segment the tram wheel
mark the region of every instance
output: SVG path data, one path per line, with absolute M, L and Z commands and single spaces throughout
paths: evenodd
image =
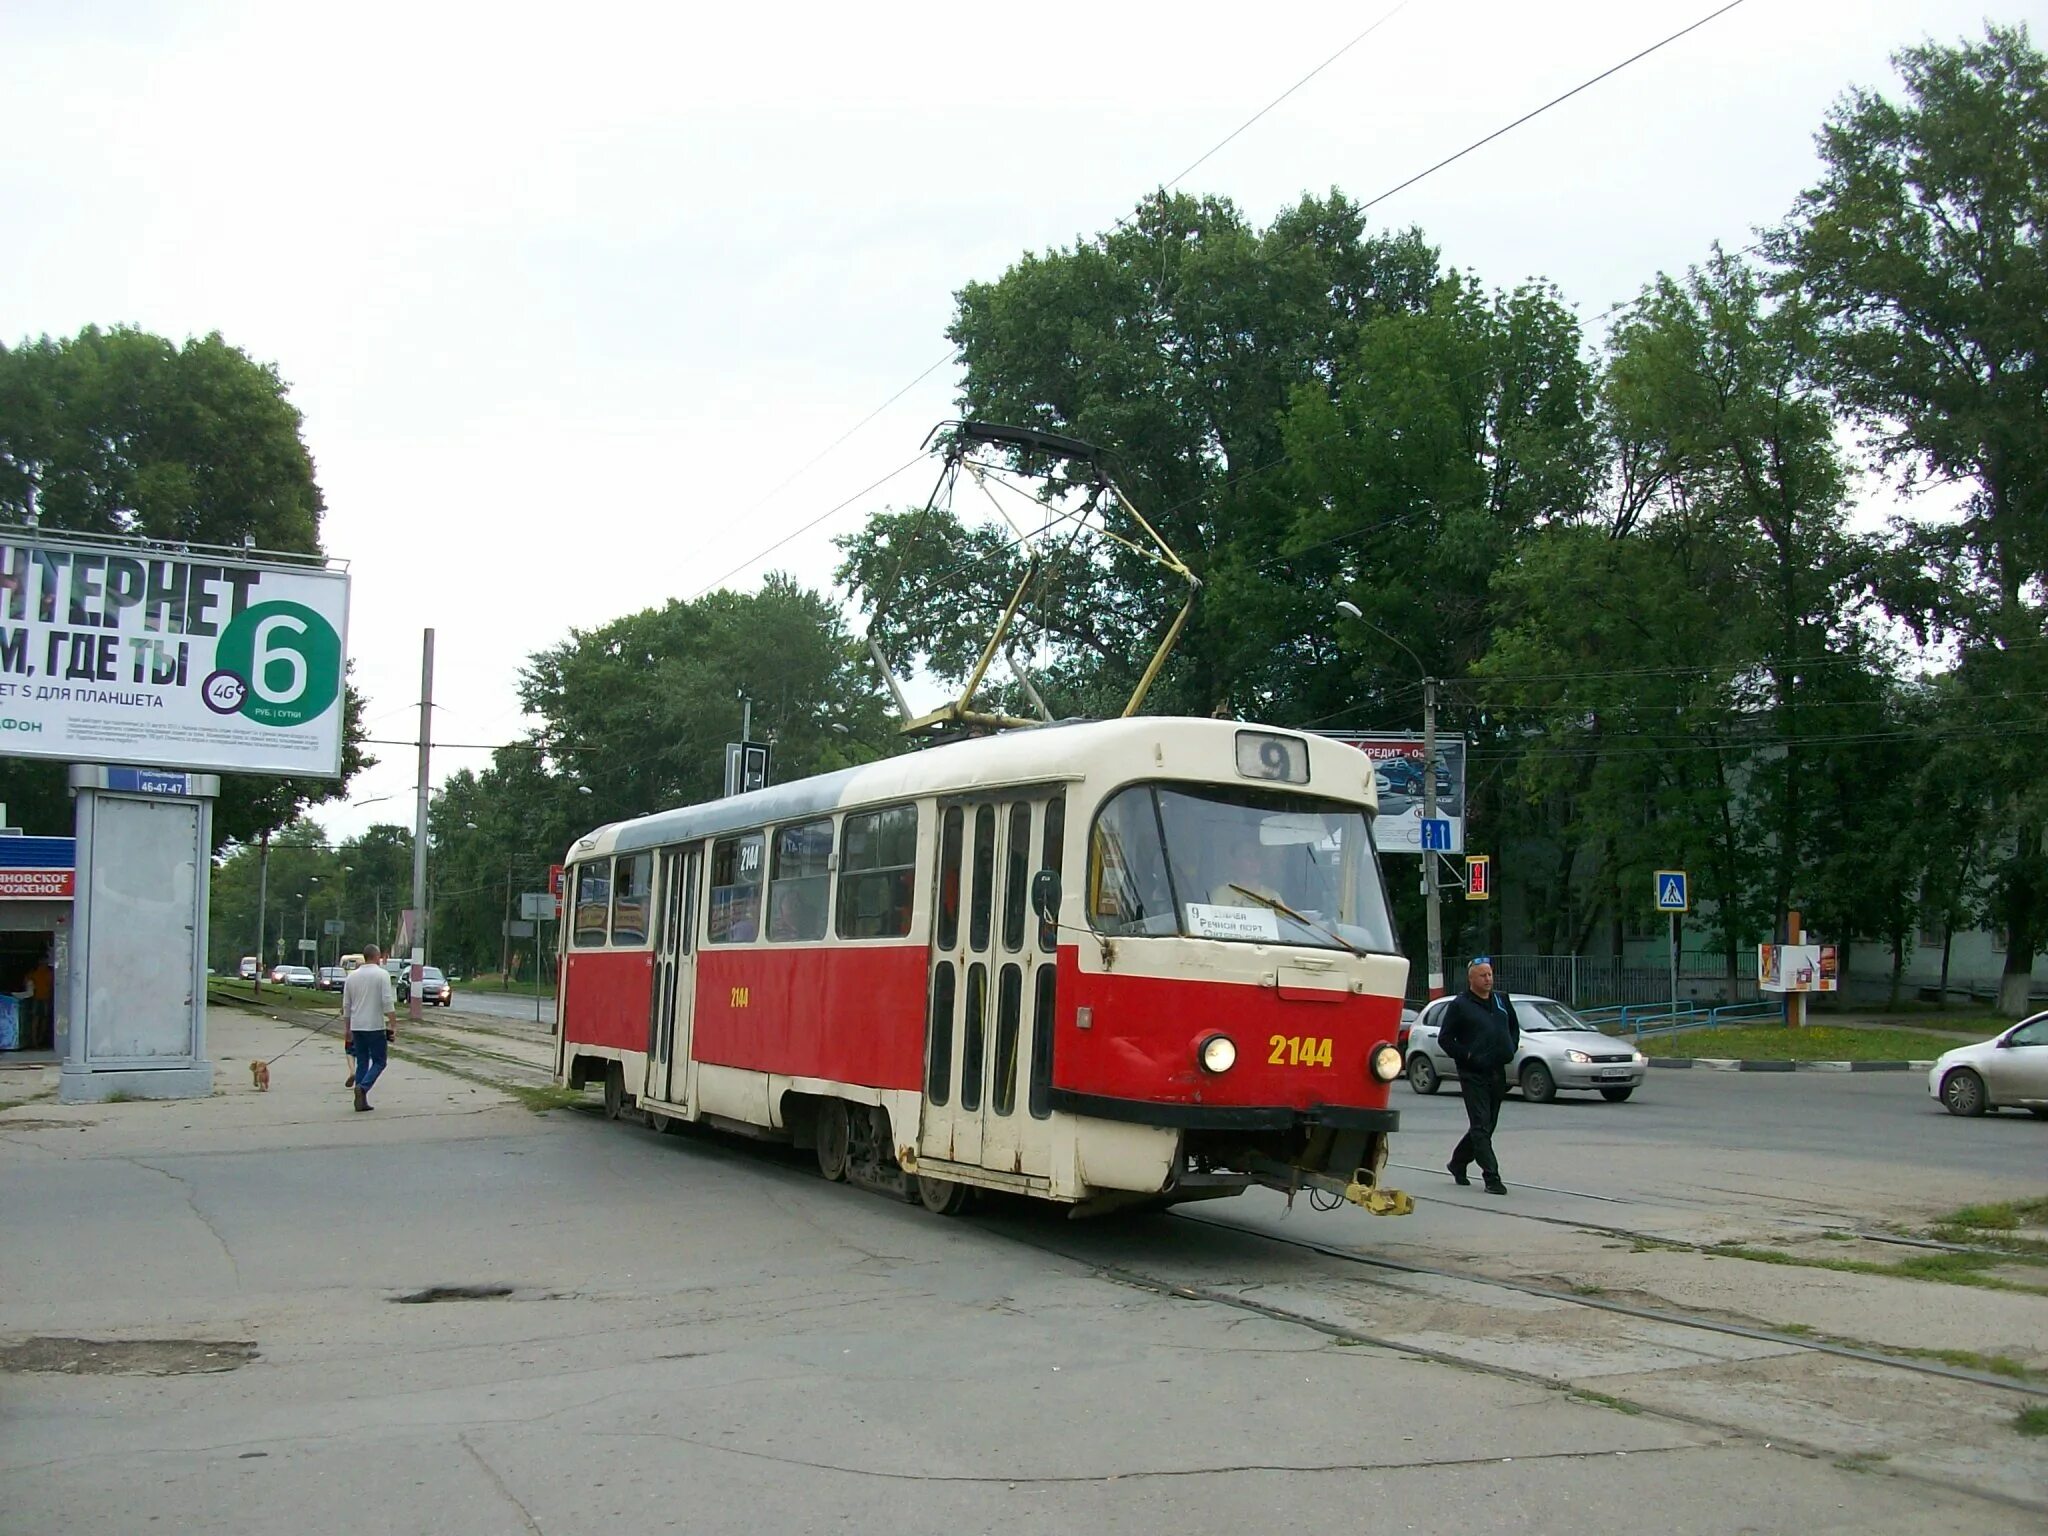
M 1546 1065 L 1539 1061 L 1530 1061 L 1524 1066 L 1520 1079 L 1520 1085 L 1526 1102 L 1540 1104 L 1551 1102 L 1556 1094 L 1555 1078 Z
M 920 1175 L 917 1179 L 919 1198 L 928 1210 L 942 1216 L 957 1216 L 966 1210 L 972 1194 L 971 1187 L 957 1182 Z
M 648 1127 L 657 1134 L 669 1134 L 674 1128 L 675 1122 L 671 1116 L 648 1109 L 643 1116 Z
M 1407 1076 L 1412 1088 L 1416 1093 L 1428 1095 L 1437 1093 L 1441 1086 L 1441 1076 L 1426 1051 L 1416 1050 L 1410 1054 L 1407 1067 Z
M 603 1101 L 605 1118 L 615 1121 L 623 1116 L 626 1100 L 622 1067 L 616 1061 L 608 1064 L 603 1085 Z
M 846 1179 L 851 1153 L 851 1131 L 850 1120 L 844 1100 L 826 1099 L 818 1109 L 815 1130 L 815 1148 L 820 1174 L 828 1180 L 836 1182 Z

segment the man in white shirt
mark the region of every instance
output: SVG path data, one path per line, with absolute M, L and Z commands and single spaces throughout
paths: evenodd
M 356 1062 L 352 1082 L 356 1111 L 373 1110 L 367 1099 L 368 1091 L 386 1067 L 388 1042 L 396 1033 L 396 993 L 378 945 L 365 945 L 363 963 L 347 977 L 341 994 L 345 1045 Z

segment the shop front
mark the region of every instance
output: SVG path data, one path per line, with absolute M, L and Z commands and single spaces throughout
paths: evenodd
M 0 1067 L 60 1061 L 66 1044 L 61 979 L 67 972 L 75 887 L 75 839 L 0 834 Z

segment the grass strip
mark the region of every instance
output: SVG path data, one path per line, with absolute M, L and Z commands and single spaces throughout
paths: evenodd
M 2026 1284 L 1984 1272 L 1989 1268 L 2009 1261 L 2005 1254 L 1939 1252 L 1916 1255 L 1893 1264 L 1862 1260 L 1806 1257 L 1777 1250 L 1734 1244 L 1715 1244 L 1695 1250 L 1708 1257 L 1729 1258 L 1782 1266 L 1811 1268 L 1835 1272 L 1877 1275 L 2027 1294 L 2048 1295 L 2048 1287 Z
M 2010 1231 L 2020 1227 L 2048 1226 L 2048 1197 L 2027 1200 L 1965 1205 L 1939 1219 L 1939 1225 L 1946 1227 L 1969 1228 L 1984 1231 Z
M 1644 1039 L 1638 1046 L 1646 1055 L 1668 1057 L 1699 1057 L 1720 1059 L 1889 1061 L 1933 1059 L 1960 1043 L 1955 1038 L 1900 1029 L 1869 1029 L 1816 1025 L 1793 1029 L 1781 1025 L 1755 1024 L 1683 1031 Z
M 2019 1434 L 2032 1437 L 2048 1436 L 2048 1406 L 2033 1406 L 2021 1410 L 2015 1415 L 2014 1428 Z

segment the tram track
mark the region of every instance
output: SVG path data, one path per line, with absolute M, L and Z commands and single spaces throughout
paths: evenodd
M 1174 1209 L 1163 1216 L 1175 1224 L 1206 1228 L 1387 1273 L 1495 1289 L 1548 1302 L 1669 1327 L 1749 1340 L 1793 1353 L 1832 1358 L 2035 1398 L 2048 1399 L 2048 1384 L 1771 1328 L 1676 1308 L 1650 1307 L 1528 1281 L 1371 1254 L 1339 1244 L 1273 1233 L 1258 1227 Z M 1094 1270 L 1113 1280 L 1162 1294 L 1213 1302 L 1348 1340 L 1555 1388 L 1570 1385 L 1554 1375 L 1524 1371 L 1352 1327 L 1215 1286 L 1159 1275 L 1022 1230 L 1026 1223 L 1045 1220 L 1046 1212 L 1012 1203 L 1012 1215 L 978 1222 L 979 1229 L 1008 1241 Z M 761 1156 L 771 1149 L 757 1144 L 737 1149 L 746 1165 L 787 1175 L 793 1180 L 811 1184 L 816 1175 L 805 1167 Z M 1597 1227 L 1563 1218 L 1530 1216 L 1556 1224 L 1665 1244 L 1672 1241 L 1618 1227 Z M 700 1140 L 698 1147 L 709 1151 L 716 1143 Z M 1635 1203 L 1609 1196 L 1618 1204 Z
M 1347 1263 L 1388 1272 L 1494 1288 L 1542 1300 L 1674 1327 L 1746 1339 L 1800 1352 L 1829 1356 L 1979 1386 L 2048 1399 L 2048 1385 L 1930 1360 L 1834 1342 L 1680 1310 L 1649 1307 L 1530 1282 L 1367 1254 L 1347 1247 L 1303 1238 L 1285 1237 L 1243 1224 L 1175 1211 L 1172 1219 L 1317 1254 Z
M 1655 1362 L 1629 1374 L 1602 1371 L 1591 1353 L 1580 1370 L 1566 1362 L 1539 1369 L 1501 1358 L 1499 1350 L 1460 1350 L 1432 1337 L 1320 1312 L 1273 1295 L 1270 1280 L 1232 1282 L 1138 1255 L 1139 1239 L 1116 1244 L 1117 1234 L 1197 1229 L 1301 1253 L 1386 1277 L 1364 1281 L 1402 1300 L 1429 1305 L 1476 1306 L 1472 1298 L 1428 1291 L 1427 1283 L 1494 1290 L 1523 1306 L 1532 1300 L 1627 1324 L 1740 1340 L 1772 1351 L 1751 1360 L 1806 1359 L 1838 1370 L 1869 1371 L 1956 1388 L 2002 1405 L 2048 1399 L 2048 1384 L 1679 1308 L 1642 1305 L 1472 1270 L 1380 1256 L 1338 1243 L 1282 1235 L 1216 1216 L 1176 1210 L 1145 1219 L 1146 1228 L 1069 1223 L 1036 1203 L 998 1195 L 980 1216 L 961 1219 L 976 1232 L 1072 1265 L 1103 1280 L 1168 1299 L 1193 1301 L 1313 1332 L 1331 1340 L 1494 1377 L 1629 1413 L 1640 1413 L 1795 1454 L 1871 1471 L 1888 1457 L 1868 1455 L 1868 1427 L 1854 1426 L 1834 1444 L 1815 1432 L 1829 1421 L 1823 1414 L 1799 1430 L 1741 1383 L 1730 1387 L 1731 1406 L 1694 1406 L 1657 1387 L 1618 1396 L 1604 1388 L 1620 1374 L 1651 1378 L 1683 1377 L 1690 1367 Z M 802 1153 L 693 1133 L 679 1138 L 679 1147 L 790 1189 L 819 1187 L 818 1176 Z M 1887 1465 L 1885 1475 L 2034 1512 L 2048 1511 L 2048 1501 L 2033 1492 L 1987 1486 L 1937 1459 L 1931 1463 Z M 1851 1416 L 1868 1389 L 1852 1377 L 1838 1382 L 1835 1401 Z M 1696 1363 L 1707 1371 L 1750 1363 L 1704 1350 Z M 1479 1330 L 1473 1341 L 1513 1339 L 1514 1334 Z M 1217 1254 L 1188 1253 L 1191 1264 L 1214 1262 Z M 1294 1277 L 1313 1291 L 1315 1274 Z
M 1808 1235 L 1919 1249 L 1936 1252 L 1969 1254 L 1999 1260 L 2025 1259 L 2010 1250 L 1989 1245 L 1960 1243 L 1833 1222 L 1805 1220 L 1781 1215 L 1774 1218 L 1780 1225 Z M 1487 1216 L 1526 1221 L 1646 1243 L 1712 1253 L 1715 1245 L 1692 1237 L 1681 1237 L 1582 1218 L 1534 1212 L 1498 1203 L 1447 1201 L 1453 1208 Z M 1509 1180 L 1509 1187 L 1563 1195 L 1625 1207 L 1644 1208 L 1649 1202 L 1601 1193 Z M 1388 1164 L 1405 1172 L 1442 1175 L 1442 1169 L 1392 1163 Z

